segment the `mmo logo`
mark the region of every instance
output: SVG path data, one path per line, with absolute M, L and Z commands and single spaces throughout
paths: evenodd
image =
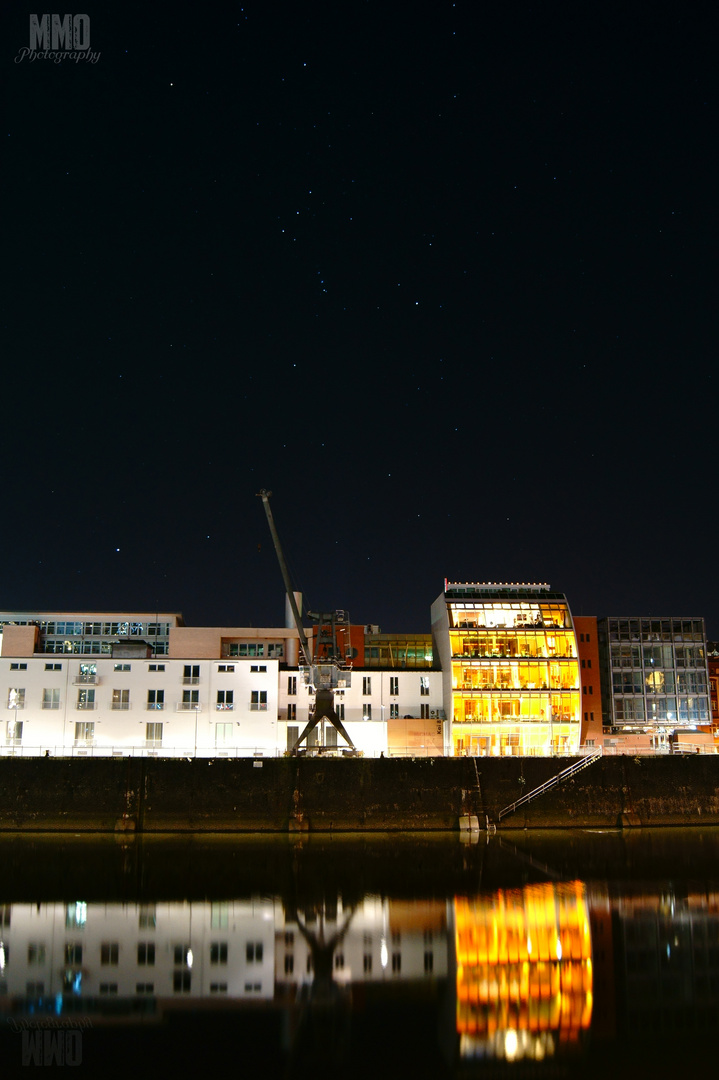
M 41 14 L 29 14 L 29 46 L 21 49 L 15 58 L 15 63 L 20 63 L 27 58 L 30 62 L 40 59 L 47 59 L 59 63 L 65 60 L 95 64 L 101 55 L 90 51 L 90 17 L 86 14 Z

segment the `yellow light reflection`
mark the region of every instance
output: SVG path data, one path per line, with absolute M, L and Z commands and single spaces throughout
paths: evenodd
M 457 1026 L 463 1055 L 500 1057 L 512 1060 L 551 1056 L 559 1046 L 578 1042 L 579 1031 L 590 1027 L 592 1011 L 592 981 L 591 940 L 585 887 L 581 881 L 561 884 L 547 883 L 514 890 L 501 890 L 487 897 L 455 898 L 455 940 L 457 964 Z

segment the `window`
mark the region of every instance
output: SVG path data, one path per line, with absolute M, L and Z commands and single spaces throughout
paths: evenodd
M 246 959 L 248 963 L 260 963 L 263 959 L 263 942 L 248 942 L 246 945 Z
M 210 963 L 215 965 L 220 964 L 227 964 L 228 960 L 228 946 L 226 942 L 219 943 L 215 942 L 210 944 Z
M 267 710 L 267 691 L 251 691 L 251 700 L 250 707 L 251 711 L 263 711 Z
M 25 688 L 11 688 L 8 692 L 8 700 L 7 705 L 8 709 L 24 709 L 25 705 Z
M 182 681 L 184 685 L 195 685 L 199 683 L 200 679 L 200 665 L 183 665 L 183 677 Z
M 10 671 L 19 670 L 27 670 L 27 663 L 10 663 Z
M 371 676 L 363 676 L 363 696 L 371 696 Z
M 363 721 L 370 721 L 372 718 L 372 708 L 370 703 L 364 703 L 362 709 L 363 707 Z
M 235 669 L 235 665 L 218 665 L 218 673 L 234 673 Z
M 179 707 L 183 710 L 187 710 L 195 708 L 199 708 L 199 690 L 182 690 L 182 701 Z
M 227 929 L 229 926 L 229 903 L 225 901 L 220 902 L 211 903 L 211 929 Z
M 392 969 L 393 973 L 399 974 L 401 971 L 401 953 L 393 952 L 392 957 Z
M 215 726 L 215 740 L 216 746 L 226 745 L 232 743 L 234 730 L 232 722 L 226 722 L 224 723 L 217 723 Z
M 390 719 L 399 719 L 399 703 L 395 703 L 390 705 Z
M 44 993 L 44 982 L 40 981 L 34 982 L 26 982 L 26 997 L 31 998 L 37 996 L 42 996 Z
M 45 663 L 45 671 L 62 671 L 62 664 L 56 663 Z
M 430 951 L 425 951 L 424 956 L 424 970 L 426 974 L 432 973 L 433 969 L 433 953 Z
M 345 965 L 344 954 L 340 952 L 335 954 L 334 963 L 335 969 L 342 969 Z
M 284 956 L 284 970 L 285 974 L 292 974 L 294 970 L 294 956 L 290 954 Z
M 129 698 L 129 689 L 113 689 L 111 708 L 114 710 L 128 711 L 130 705 Z
M 147 703 L 147 709 L 152 710 L 164 710 L 164 690 L 148 690 Z
M 391 676 L 389 682 L 390 680 L 390 687 L 389 691 L 390 695 L 398 695 L 399 691 L 399 680 L 397 676 Z
M 92 743 L 94 739 L 94 722 L 84 721 L 75 723 L 75 745 L 84 745 Z
M 366 974 L 371 974 L 372 970 L 372 955 L 365 953 L 363 956 L 363 969 Z
M 95 688 L 83 687 L 78 690 L 77 709 L 82 710 L 94 710 L 96 702 L 95 701 Z
M 118 983 L 100 983 L 99 988 L 99 994 L 118 994 Z
M 121 664 L 119 663 L 114 665 L 114 672 L 127 672 L 131 671 L 131 664 Z
M 421 719 L 429 719 L 430 712 L 429 708 L 429 704 L 421 704 L 420 709 Z
M 155 943 L 138 943 L 137 950 L 137 961 L 138 965 L 142 966 L 146 965 L 151 966 L 155 964 Z
M 586 667 L 586 660 L 583 658 L 581 662 L 582 669 Z
M 140 905 L 139 910 L 139 922 L 138 920 L 139 929 L 155 929 L 156 925 L 156 907 L 153 903 L 152 905 Z
M 287 720 L 292 721 L 296 720 L 296 711 L 297 707 L 295 703 L 290 703 L 287 707 Z
M 136 994 L 154 994 L 154 983 L 136 983 Z
M 210 993 L 228 993 L 228 984 L 224 982 L 210 982 Z
M 591 659 L 587 659 L 587 668 L 591 668 L 592 666 L 592 664 Z
M 189 993 L 191 989 L 191 972 L 188 970 L 179 970 L 174 972 L 173 977 L 173 991 L 177 993 Z
M 283 643 L 270 643 L 268 646 L 268 656 L 271 658 L 282 658 L 284 655 L 284 647 Z
M 101 965 L 117 965 L 119 956 L 119 943 L 103 943 L 101 946 Z
M 149 672 L 165 672 L 165 664 L 150 664 L 148 667 Z
M 234 708 L 233 697 L 233 690 L 217 690 L 217 697 L 216 710 L 231 710 Z
M 66 928 L 70 928 L 83 929 L 86 923 L 87 915 L 87 905 L 84 901 L 67 904 L 66 911 L 66 918 L 65 922 Z
M 42 704 L 42 709 L 50 709 L 57 710 L 60 706 L 60 689 L 43 689 Z
M 288 696 L 292 696 L 297 694 L 297 676 L 289 676 L 287 683 L 287 692 Z
M 345 703 L 339 703 L 335 705 L 335 710 L 337 714 L 338 720 L 343 723 L 345 719 Z
M 28 943 L 28 965 L 36 964 L 40 965 L 46 963 L 46 944 Z
M 250 669 L 251 673 L 267 673 L 267 665 L 251 665 Z
M 66 943 L 64 951 L 64 962 L 68 965 L 80 965 L 82 962 L 83 948 L 81 944 L 70 943 Z
M 420 696 L 428 696 L 430 693 L 430 683 L 429 676 L 420 676 Z
M 163 723 L 157 722 L 150 722 L 146 724 L 146 742 L 148 746 L 155 747 L 161 747 L 163 735 Z
M 173 951 L 174 966 L 182 966 L 191 967 L 191 948 L 189 944 L 180 944 L 174 946 Z

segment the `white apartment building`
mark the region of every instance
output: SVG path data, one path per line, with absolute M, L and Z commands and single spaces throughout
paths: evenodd
M 297 663 L 298 631 L 288 628 L 186 627 L 178 614 L 0 612 L 2 647 L 0 658 L 0 699 L 6 711 L 0 734 L 0 755 L 65 756 L 280 756 L 292 747 L 308 721 L 315 697 Z M 366 756 L 444 753 L 441 672 L 429 670 L 375 669 L 348 672 L 348 685 L 335 696 L 337 712 L 355 746 Z M 310 734 L 310 745 L 342 748 L 342 740 L 331 723 L 323 722 Z

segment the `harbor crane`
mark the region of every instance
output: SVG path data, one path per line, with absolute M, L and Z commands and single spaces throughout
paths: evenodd
M 302 743 L 308 748 L 307 740 L 312 731 L 324 720 L 328 720 L 349 746 L 341 752 L 347 756 L 356 756 L 358 752 L 337 713 L 335 705 L 335 692 L 350 688 L 352 654 L 349 645 L 349 619 L 345 612 L 318 613 L 306 612 L 316 626 L 313 654 L 305 632 L 269 502 L 272 492 L 263 489 L 257 494 L 262 500 L 298 636 L 301 657 L 300 672 L 304 682 L 315 696 L 314 708 L 305 727 L 289 751 L 293 755 L 298 755 Z M 344 630 L 347 642 L 343 650 L 338 643 L 338 634 Z M 321 753 L 330 747 L 316 746 L 314 750 Z

